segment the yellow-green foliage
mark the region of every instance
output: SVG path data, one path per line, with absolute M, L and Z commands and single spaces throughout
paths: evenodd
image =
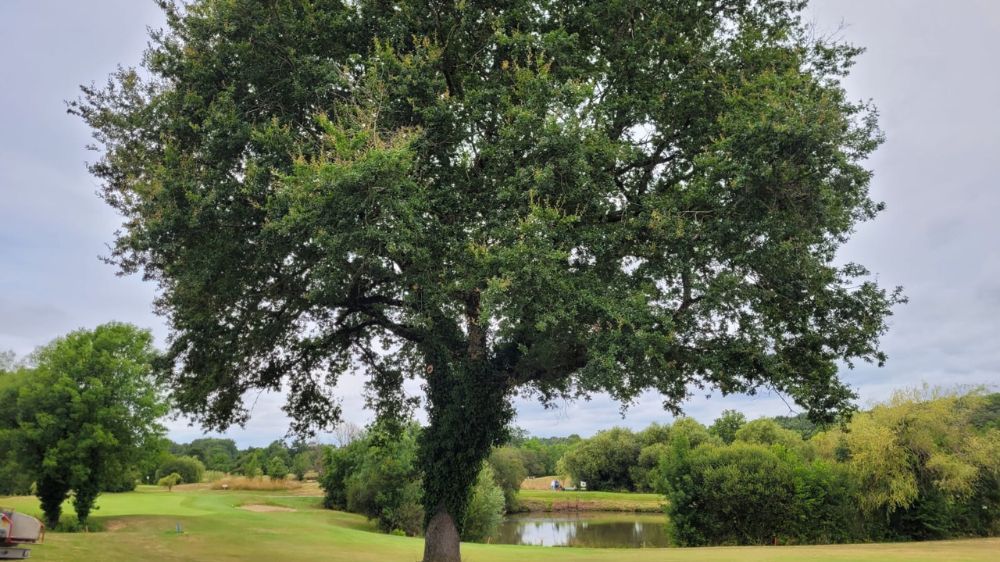
M 180 483 L 183 480 L 179 473 L 173 472 L 159 479 L 157 483 L 160 486 L 166 487 L 170 492 L 173 487 Z
M 810 441 L 817 454 L 835 460 L 844 460 L 858 479 L 861 490 L 859 501 L 862 508 L 870 512 L 883 509 L 889 512 L 910 506 L 920 493 L 921 478 L 928 481 L 949 498 L 961 499 L 972 493 L 975 482 L 984 472 L 997 473 L 1000 468 L 1000 431 L 993 429 L 978 432 L 970 418 L 984 402 L 983 394 L 977 391 L 965 393 L 924 388 L 896 392 L 887 403 L 875 406 L 869 411 L 856 414 L 846 429 L 819 433 Z

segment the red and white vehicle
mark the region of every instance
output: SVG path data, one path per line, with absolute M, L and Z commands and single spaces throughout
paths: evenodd
M 45 527 L 38 519 L 6 509 L 0 509 L 0 560 L 19 559 L 24 559 L 28 558 L 30 551 L 17 545 L 41 543 L 44 538 Z

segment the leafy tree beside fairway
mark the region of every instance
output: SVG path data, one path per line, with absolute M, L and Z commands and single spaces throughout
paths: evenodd
M 18 448 L 19 435 L 18 430 L 18 416 L 16 406 L 20 387 L 28 380 L 30 373 L 26 367 L 17 365 L 15 355 L 11 352 L 0 352 L 0 495 L 24 495 L 29 493 L 35 476 L 23 467 L 19 461 Z
M 484 463 L 473 488 L 465 521 L 463 523 L 463 530 L 462 539 L 466 541 L 484 541 L 495 536 L 503 519 L 505 504 L 505 492 L 497 483 L 497 479 L 490 463 Z
M 6 426 L 17 461 L 34 479 L 47 524 L 52 528 L 58 523 L 62 504 L 72 490 L 74 496 L 73 504 L 80 523 L 85 524 L 98 494 L 112 482 L 139 466 L 148 455 L 154 452 L 164 430 L 156 421 L 168 411 L 153 380 L 151 364 L 155 356 L 150 332 L 126 324 L 108 323 L 91 330 L 78 330 L 56 340 L 35 352 L 34 364 L 19 387 L 16 402 L 16 427 Z
M 289 470 L 285 462 L 281 457 L 275 456 L 270 461 L 268 464 L 268 469 L 267 473 L 269 478 L 272 480 L 286 480 Z
M 252 451 L 247 454 L 241 468 L 242 473 L 249 478 L 258 478 L 262 473 L 262 469 L 260 459 L 260 455 L 258 451 Z
M 459 533 L 482 463 L 505 438 L 515 393 L 528 390 L 545 402 L 603 391 L 627 403 L 649 388 L 662 394 L 665 407 L 676 412 L 693 385 L 732 393 L 770 387 L 789 394 L 816 419 L 831 419 L 849 407 L 853 394 L 836 376 L 840 362 L 886 360 L 877 343 L 899 294 L 883 290 L 856 264 L 838 265 L 836 253 L 860 221 L 873 219 L 882 207 L 868 196 L 870 174 L 862 163 L 881 141 L 872 108 L 847 100 L 840 82 L 860 50 L 815 36 L 800 19 L 804 0 L 470 1 L 446 5 L 428 1 L 280 2 L 197 0 L 179 6 L 165 1 L 168 29 L 154 35 L 145 73 L 123 70 L 103 89 L 88 87 L 72 109 L 92 127 L 103 154 L 90 170 L 103 182 L 103 198 L 125 217 L 112 257 L 125 273 L 140 272 L 160 284 L 158 307 L 169 319 L 173 337 L 166 355 L 175 402 L 212 429 L 247 421 L 243 397 L 252 389 L 288 389 L 287 409 L 298 431 L 336 423 L 340 413 L 330 389 L 358 358 L 382 398 L 394 396 L 407 377 L 423 377 L 429 421 L 418 450 L 427 527 L 426 562 L 459 560 Z

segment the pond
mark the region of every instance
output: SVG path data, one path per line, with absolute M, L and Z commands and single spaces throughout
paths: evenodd
M 666 518 L 663 514 L 647 513 L 587 512 L 563 512 L 559 513 L 532 513 L 511 515 L 501 525 L 499 536 L 493 543 L 503 544 L 613 548 L 665 547 L 670 545 L 666 529 Z

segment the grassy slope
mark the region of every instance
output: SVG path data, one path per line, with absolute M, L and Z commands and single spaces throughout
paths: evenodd
M 318 509 L 318 498 L 247 492 L 165 491 L 146 488 L 136 493 L 103 495 L 95 518 L 109 531 L 89 534 L 49 534 L 44 545 L 33 547 L 32 559 L 40 561 L 102 560 L 107 561 L 156 560 L 169 561 L 280 560 L 288 562 L 314 560 L 355 562 L 382 561 L 416 562 L 423 551 L 421 540 L 372 533 L 367 522 L 360 516 Z M 753 562 L 766 560 L 859 561 L 994 561 L 1000 539 L 899 544 L 804 547 L 757 547 L 631 550 L 627 555 L 631 562 L 673 561 L 710 562 L 736 559 Z M 527 560 L 590 562 L 621 560 L 625 551 L 610 549 L 560 549 L 469 544 L 462 547 L 467 562 L 523 562 Z M 264 503 L 297 508 L 295 513 L 254 513 L 236 508 L 246 503 Z M 0 504 L 30 513 L 39 513 L 35 498 L 2 498 Z M 178 521 L 185 529 L 180 536 L 173 531 Z

